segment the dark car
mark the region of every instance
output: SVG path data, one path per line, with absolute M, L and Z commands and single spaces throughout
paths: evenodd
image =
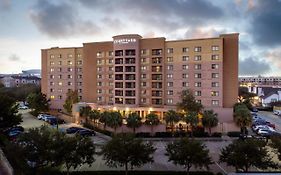
M 4 131 L 4 132 L 7 136 L 8 134 L 9 133 L 13 131 L 18 131 L 23 132 L 24 130 L 25 129 L 21 126 L 16 126 L 9 128 L 5 130 Z
M 86 130 L 84 128 L 76 127 L 69 127 L 71 128 L 67 128 L 66 131 L 67 134 L 71 134 L 75 133 L 80 130 Z
M 75 133 L 78 134 L 82 136 L 91 136 L 96 135 L 95 131 L 86 129 L 82 129 L 84 130 L 80 130 Z
M 48 117 L 47 122 L 52 125 L 60 124 L 64 124 L 66 122 L 64 120 L 57 118 L 53 117 L 55 118 L 49 118 Z

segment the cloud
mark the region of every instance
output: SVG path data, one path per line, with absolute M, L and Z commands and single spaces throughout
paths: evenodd
M 21 61 L 20 57 L 15 54 L 11 54 L 13 55 L 10 55 L 8 59 L 13 62 L 16 62 Z
M 257 58 L 250 57 L 239 61 L 239 75 L 248 75 L 246 76 L 255 75 L 259 75 L 268 74 L 271 70 L 270 64 L 261 60 L 257 59 Z
M 205 27 L 193 27 L 189 29 L 186 32 L 184 37 L 187 38 L 204 38 L 213 37 L 217 37 L 221 34 L 226 33 L 226 30 L 224 29 L 219 29 L 207 27 L 203 28 Z
M 268 1 L 267 0 L 263 1 L 258 1 L 258 2 L 255 6 L 254 11 L 252 14 L 252 18 L 249 31 L 252 35 L 254 42 L 261 46 L 276 46 L 281 44 L 281 37 L 280 33 L 281 23 L 281 1 L 279 0 L 272 0 Z
M 82 20 L 79 16 L 77 11 L 75 7 L 70 4 L 63 2 L 59 4 L 53 4 L 46 0 L 41 0 L 31 9 L 30 16 L 36 27 L 43 33 L 51 37 L 57 38 L 58 37 L 64 37 L 72 35 L 94 34 L 99 32 L 100 28 L 91 21 L 89 20 Z
M 10 9 L 11 7 L 11 0 L 0 0 L 0 9 L 5 11 L 6 10 Z
M 281 69 L 281 47 L 277 48 L 273 50 L 266 52 L 264 55 L 266 58 L 268 60 L 279 69 Z

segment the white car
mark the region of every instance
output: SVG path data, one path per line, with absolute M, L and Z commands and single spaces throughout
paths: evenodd
M 270 133 L 270 131 L 266 129 L 261 129 L 259 130 L 258 130 L 257 134 L 261 135 L 262 134 L 266 134 Z
M 19 106 L 18 109 L 23 110 L 25 110 L 29 108 L 26 106 Z
M 46 114 L 39 114 L 37 117 L 37 119 L 42 120 L 43 118 Z
M 279 110 L 275 110 L 272 112 L 276 115 L 280 115 L 281 113 L 281 111 Z
M 259 126 L 255 126 L 254 129 L 256 132 L 259 132 L 259 130 L 265 130 L 273 132 L 275 132 L 275 128 L 274 130 L 273 128 L 266 125 L 257 125 Z

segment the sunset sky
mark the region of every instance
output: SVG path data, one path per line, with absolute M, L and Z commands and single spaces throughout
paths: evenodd
M 87 42 L 104 41 L 112 40 L 113 35 L 134 33 L 142 35 L 144 37 L 164 37 L 168 40 L 209 37 L 215 37 L 222 33 L 240 33 L 240 38 L 239 75 L 272 75 L 277 76 L 281 75 L 281 0 L 185 0 L 68 0 L 0 0 L 0 73 L 18 73 L 22 70 L 40 68 L 41 60 L 40 49 L 58 46 L 63 47 L 73 46 L 78 47 Z

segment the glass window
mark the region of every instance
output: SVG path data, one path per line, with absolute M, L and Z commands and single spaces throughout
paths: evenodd
M 219 74 L 217 73 L 212 73 L 212 78 L 218 78 L 219 76 Z
M 195 91 L 195 96 L 201 96 L 201 91 Z
M 173 95 L 173 90 L 168 90 L 167 93 L 167 95 Z
M 173 78 L 173 74 L 167 74 L 167 78 Z
M 219 67 L 219 65 L 217 64 L 212 64 L 211 67 L 213 69 L 218 69 Z
M 182 74 L 182 78 L 184 79 L 188 78 L 188 74 Z
M 201 61 L 201 55 L 196 55 L 194 58 L 195 61 Z
M 188 52 L 189 48 L 186 47 L 182 49 L 183 54 L 184 53 Z
M 212 55 L 211 58 L 213 60 L 219 60 L 219 55 Z
M 182 61 L 188 61 L 189 57 L 187 56 L 183 56 L 182 59 Z
M 167 70 L 173 70 L 173 65 L 168 65 L 167 68 Z
M 182 69 L 185 70 L 189 69 L 188 68 L 188 65 L 182 65 Z
M 195 70 L 201 70 L 201 64 L 195 64 L 195 68 L 194 66 Z
M 219 92 L 217 91 L 212 91 L 211 94 L 211 96 L 219 96 Z
M 218 106 L 219 104 L 219 100 L 212 100 L 212 106 Z
M 167 85 L 169 87 L 173 87 L 173 82 L 168 82 Z
M 201 73 L 197 73 L 193 75 L 196 77 L 194 78 L 201 78 Z
M 202 48 L 199 46 L 198 46 L 194 48 L 194 51 L 197 52 L 201 52 Z
M 201 87 L 201 82 L 195 82 L 195 87 Z
M 212 51 L 218 51 L 219 50 L 219 46 L 212 46 Z
M 188 82 L 182 82 L 182 87 L 188 87 Z
M 167 57 L 167 62 L 173 62 L 173 57 Z
M 212 82 L 212 87 L 219 87 L 219 82 Z
M 167 51 L 168 55 L 170 53 L 173 53 L 173 48 L 168 48 Z

